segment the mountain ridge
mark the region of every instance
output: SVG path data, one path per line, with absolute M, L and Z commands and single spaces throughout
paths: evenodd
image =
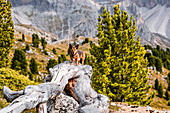
M 15 24 L 26 24 L 35 26 L 45 31 L 51 32 L 58 36 L 61 39 L 69 39 L 73 38 L 77 35 L 88 37 L 94 37 L 97 33 L 97 19 L 99 14 L 101 13 L 104 6 L 113 13 L 112 9 L 114 4 L 120 4 L 120 8 L 127 11 L 129 15 L 133 14 L 134 18 L 136 21 L 138 29 L 137 34 L 141 37 L 141 41 L 142 45 L 147 44 L 151 45 L 155 47 L 157 42 L 153 33 L 158 33 L 164 36 L 168 39 L 170 38 L 170 34 L 168 31 L 170 19 L 169 16 L 165 19 L 160 17 L 156 19 L 161 20 L 160 24 L 154 27 L 155 25 L 153 19 L 157 18 L 154 16 L 151 18 L 146 18 L 153 14 L 150 12 L 154 9 L 151 8 L 155 5 L 151 7 L 143 7 L 145 2 L 150 3 L 154 2 L 155 4 L 160 5 L 161 9 L 166 11 L 167 7 L 161 5 L 162 4 L 170 4 L 166 0 L 162 0 L 163 2 L 158 1 L 154 0 L 151 0 L 152 2 L 142 1 L 140 4 L 139 0 L 115 0 L 117 1 L 109 0 L 52 0 L 42 0 L 38 1 L 30 0 L 10 0 L 13 5 L 12 12 L 13 20 Z M 170 42 L 167 40 L 165 40 L 167 44 L 164 45 L 165 48 L 170 46 Z M 161 14 L 161 12 L 153 12 L 156 13 Z M 163 17 L 167 17 L 165 13 Z M 160 42 L 163 43 L 165 42 Z

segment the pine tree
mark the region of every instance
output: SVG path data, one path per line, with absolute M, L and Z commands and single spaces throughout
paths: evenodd
M 159 53 L 161 49 L 159 45 L 157 45 L 156 48 Z
M 170 91 L 170 73 L 169 71 L 167 79 L 168 85 L 168 91 Z
M 17 70 L 21 70 L 23 75 L 25 73 L 27 72 L 27 62 L 25 52 L 21 50 L 16 49 L 14 55 L 13 59 L 12 60 L 11 68 Z
M 155 64 L 156 70 L 160 72 L 161 74 L 162 70 L 162 63 L 161 59 L 157 58 L 156 57 Z
M 32 41 L 33 47 L 37 47 L 38 49 L 39 45 L 39 38 L 37 34 L 32 34 Z
M 163 87 L 161 83 L 160 84 L 158 90 L 158 96 L 161 98 L 163 98 Z
M 148 59 L 149 63 L 149 67 L 150 66 L 154 67 L 155 66 L 157 57 L 156 57 L 152 55 L 151 56 L 150 55 Z
M 29 75 L 29 79 L 32 80 L 33 80 L 33 76 L 31 72 Z
M 25 40 L 25 36 L 26 35 L 22 34 L 22 42 L 26 41 Z
M 57 55 L 56 49 L 54 47 L 53 50 L 52 50 L 55 55 Z
M 11 48 L 12 50 L 14 39 L 14 25 L 12 20 L 11 11 L 12 4 L 8 1 L 10 0 L 0 0 L 0 68 L 3 67 L 7 67 L 9 64 L 9 58 L 8 58 Z
M 168 103 L 168 106 L 170 106 L 170 100 Z
M 152 52 L 154 56 L 159 57 L 159 51 L 158 53 L 157 49 L 152 49 Z
M 65 55 L 64 54 L 60 54 L 62 55 L 58 57 L 58 64 L 62 63 L 67 60 Z
M 49 68 L 53 68 L 56 64 L 57 66 L 57 61 L 54 59 L 50 59 L 47 64 L 46 68 L 49 72 Z
M 29 68 L 30 66 L 31 73 L 34 74 L 38 74 L 38 65 L 35 59 L 33 58 L 31 58 Z
M 25 52 L 26 50 L 29 51 L 30 49 L 30 48 L 29 44 L 26 44 Z
M 159 86 L 159 82 L 157 78 L 156 77 L 155 84 L 155 89 L 158 90 Z
M 165 95 L 167 101 L 168 99 L 169 101 L 170 97 L 168 90 L 166 90 Z
M 47 43 L 45 39 L 46 38 L 41 38 L 41 45 L 43 46 L 43 50 L 45 50 Z
M 44 50 L 43 54 L 44 53 L 46 55 L 48 55 L 47 50 Z
M 97 37 L 99 38 L 98 45 L 93 44 L 95 43 L 90 43 L 90 48 L 91 46 L 90 52 L 93 56 L 95 61 L 93 66 L 94 72 L 92 78 L 92 85 L 94 89 L 98 92 L 106 95 L 113 101 L 126 101 L 130 103 L 143 105 L 151 103 L 155 93 L 152 93 L 147 99 L 147 94 L 152 85 L 147 85 L 148 80 L 147 75 L 148 72 L 147 67 L 148 62 L 144 59 L 145 53 L 145 49 L 140 44 L 140 38 L 138 38 L 136 42 L 134 39 L 135 37 L 135 33 L 137 29 L 135 20 L 133 20 L 133 16 L 130 17 L 130 20 L 128 20 L 128 15 L 126 11 L 120 11 L 119 6 L 114 6 L 114 15 L 111 15 L 109 10 L 108 13 L 104 7 L 103 14 L 100 15 L 98 19 L 98 32 Z

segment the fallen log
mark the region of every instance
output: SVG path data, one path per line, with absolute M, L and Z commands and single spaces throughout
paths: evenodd
M 79 66 L 70 65 L 70 61 L 65 62 L 55 66 L 52 68 L 50 68 L 50 75 L 45 78 L 43 83 L 36 86 L 34 85 L 27 86 L 24 90 L 16 92 L 12 91 L 8 88 L 4 86 L 3 92 L 4 96 L 7 100 L 8 101 L 12 101 L 12 103 L 6 107 L 0 110 L 0 113 L 6 113 L 10 112 L 15 113 L 19 113 L 26 109 L 31 109 L 37 107 L 37 112 L 40 113 L 46 113 L 65 112 L 76 113 L 74 112 L 86 113 L 90 113 L 94 112 L 101 113 L 105 113 L 109 112 L 108 105 L 109 107 L 109 100 L 106 96 L 99 94 L 98 94 L 92 89 L 91 84 L 91 78 L 93 71 L 91 66 L 85 65 L 84 66 L 78 65 Z M 67 92 L 72 92 L 68 95 L 72 97 L 67 97 Z M 66 103 L 70 103 L 69 105 Z

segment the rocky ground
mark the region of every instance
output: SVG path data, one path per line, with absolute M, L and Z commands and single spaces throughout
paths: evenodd
M 111 102 L 110 105 L 111 107 L 112 105 L 112 108 L 116 108 L 116 110 L 109 109 L 111 110 L 110 111 L 109 113 L 130 113 L 134 112 L 139 113 L 170 113 L 170 110 L 167 109 L 161 110 L 156 109 L 149 106 L 144 107 L 142 106 L 134 105 L 130 105 L 125 103 L 121 103 L 115 102 L 116 103 Z

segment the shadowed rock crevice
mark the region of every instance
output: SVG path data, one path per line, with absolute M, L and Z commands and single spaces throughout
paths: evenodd
M 75 89 L 75 83 L 77 80 L 77 78 L 73 78 L 68 80 L 68 84 L 66 86 L 64 90 L 65 91 L 67 95 L 72 97 L 79 103 L 80 103 L 77 97 L 78 96 L 75 96 L 73 89 L 74 87 Z

